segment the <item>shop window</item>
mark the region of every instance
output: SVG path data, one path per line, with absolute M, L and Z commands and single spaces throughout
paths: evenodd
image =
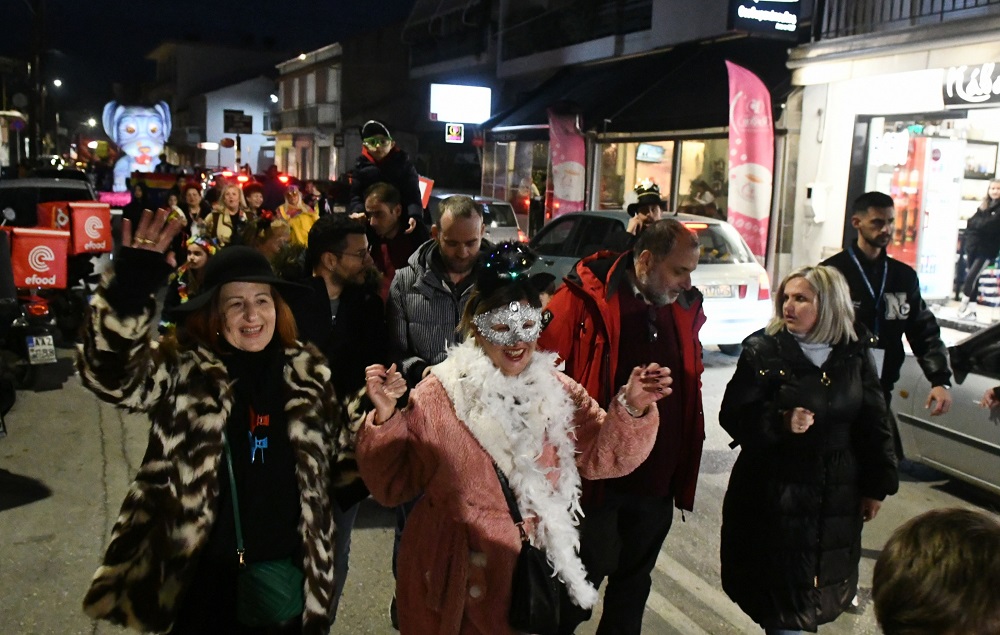
M 678 190 L 680 195 L 678 211 L 710 216 L 725 219 L 727 214 L 728 190 L 728 139 L 705 139 L 703 140 L 686 140 L 682 141 Z
M 658 185 L 663 198 L 670 200 L 672 195 L 672 182 L 674 141 L 637 142 L 608 143 L 601 146 L 600 185 L 597 208 L 602 209 L 622 209 L 635 200 L 633 190 L 636 184 L 644 180 L 649 179 Z

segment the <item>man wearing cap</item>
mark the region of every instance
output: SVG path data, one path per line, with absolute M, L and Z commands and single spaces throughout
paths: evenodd
M 659 188 L 653 181 L 646 179 L 637 184 L 634 189 L 637 198 L 636 202 L 628 205 L 626 210 L 630 217 L 628 225 L 624 230 L 619 230 L 609 236 L 605 243 L 605 248 L 615 252 L 622 252 L 632 248 L 638 237 L 648 225 L 660 219 L 667 206 L 667 202 L 661 198 Z
M 349 176 L 351 188 L 351 198 L 347 210 L 349 214 L 360 214 L 365 212 L 365 196 L 368 189 L 377 182 L 391 183 L 400 193 L 402 206 L 408 218 L 406 233 L 412 232 L 423 219 L 423 208 L 418 175 L 406 152 L 398 148 L 385 125 L 375 120 L 370 120 L 361 127 L 362 152 Z

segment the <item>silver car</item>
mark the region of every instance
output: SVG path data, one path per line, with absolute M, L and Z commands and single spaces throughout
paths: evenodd
M 692 275 L 692 282 L 703 294 L 707 321 L 700 332 L 703 345 L 717 345 L 724 354 L 739 355 L 742 339 L 766 325 L 772 314 L 769 277 L 737 231 L 725 221 L 686 214 L 671 215 L 697 234 L 701 247 L 700 263 Z M 540 257 L 531 270 L 531 274 L 546 272 L 555 276 L 558 285 L 580 259 L 604 248 L 610 236 L 625 229 L 630 218 L 625 211 L 601 211 L 574 212 L 557 217 L 544 226 L 529 243 Z
M 527 236 L 520 227 L 512 206 L 506 201 L 478 195 L 459 192 L 453 193 L 435 193 L 431 195 L 428 207 L 430 224 L 437 224 L 440 216 L 439 207 L 441 201 L 450 196 L 457 194 L 469 195 L 483 214 L 486 240 L 494 244 L 505 242 L 528 241 Z
M 949 349 L 950 361 L 954 375 L 952 390 L 953 403 L 948 413 L 931 417 L 924 405 L 930 386 L 915 358 L 911 354 L 905 359 L 899 380 L 894 387 L 892 408 L 896 416 L 904 456 L 996 494 L 1000 495 L 1000 408 L 984 409 L 978 405 L 986 390 L 1000 385 L 1000 323 L 972 335 Z

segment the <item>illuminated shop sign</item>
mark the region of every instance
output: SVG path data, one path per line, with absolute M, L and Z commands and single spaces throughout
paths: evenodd
M 1000 103 L 1000 69 L 995 62 L 988 62 L 980 65 L 969 66 L 965 65 L 949 67 L 945 71 L 943 87 L 943 97 L 945 106 L 949 108 L 965 108 L 979 106 L 994 106 Z
M 799 22 L 800 6 L 800 0 L 730 0 L 729 22 L 728 26 L 730 30 L 768 35 L 784 39 L 794 39 Z

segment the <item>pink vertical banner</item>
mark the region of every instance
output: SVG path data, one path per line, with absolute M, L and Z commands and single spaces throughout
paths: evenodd
M 584 210 L 585 178 L 585 141 L 577 126 L 577 116 L 572 114 L 558 114 L 549 109 L 550 160 L 551 160 L 553 196 L 551 214 L 553 218 L 566 213 Z
M 761 80 L 747 69 L 727 61 L 730 93 L 729 142 L 729 177 L 728 220 L 746 240 L 753 254 L 763 259 L 766 255 L 773 180 L 774 138 L 770 94 Z

